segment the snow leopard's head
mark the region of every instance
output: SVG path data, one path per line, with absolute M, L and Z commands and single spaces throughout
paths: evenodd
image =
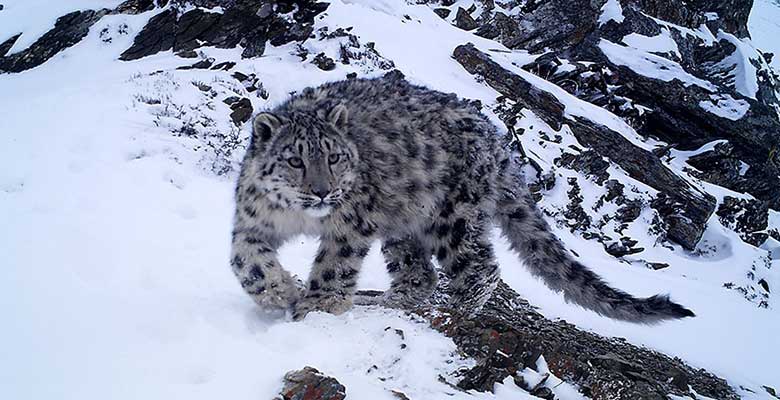
M 355 144 L 344 135 L 347 124 L 348 112 L 345 106 L 337 105 L 331 109 L 313 113 L 300 112 L 281 115 L 262 113 L 256 116 L 253 122 L 253 133 L 251 150 L 254 154 L 251 158 L 257 172 L 253 178 L 270 201 L 283 208 L 301 210 L 314 217 L 326 217 L 334 207 L 338 207 L 355 182 L 358 155 Z

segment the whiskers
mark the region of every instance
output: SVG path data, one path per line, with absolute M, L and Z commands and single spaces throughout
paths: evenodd
M 299 192 L 296 197 L 297 201 L 301 206 L 303 208 L 313 208 L 318 207 L 333 206 L 337 204 L 342 200 L 344 192 L 342 189 L 336 189 L 323 198 L 309 194 Z

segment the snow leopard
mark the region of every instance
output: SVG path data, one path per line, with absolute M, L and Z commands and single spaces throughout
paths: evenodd
M 551 231 L 524 182 L 520 153 L 472 101 L 409 83 L 399 71 L 376 78 L 347 79 L 303 90 L 271 110 L 258 114 L 253 120 L 252 136 L 238 177 L 231 260 L 232 269 L 242 288 L 263 308 L 291 311 L 293 319 L 300 319 L 313 310 L 339 314 L 351 309 L 361 263 L 373 242 L 378 239 L 392 283 L 380 300 L 389 307 L 410 308 L 424 304 L 437 286 L 438 273 L 431 261 L 435 258 L 449 283 L 450 302 L 459 310 L 473 316 L 485 303 L 501 278 L 489 233 L 496 224 L 531 272 L 568 301 L 615 319 L 647 324 L 695 315 L 663 294 L 641 299 L 612 287 L 577 260 Z M 301 283 L 281 266 L 276 252 L 285 241 L 298 234 L 318 236 L 320 241 L 307 284 Z

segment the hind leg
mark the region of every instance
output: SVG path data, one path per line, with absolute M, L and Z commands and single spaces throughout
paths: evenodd
M 441 224 L 437 228 L 439 240 L 436 256 L 450 280 L 451 304 L 467 314 L 472 315 L 481 309 L 490 297 L 500 279 L 498 266 L 493 249 L 488 237 L 489 220 L 483 212 L 474 212 L 471 218 L 463 217 L 457 217 Z
M 382 252 L 387 262 L 387 269 L 392 278 L 391 288 L 385 292 L 382 300 L 384 305 L 395 308 L 409 309 L 426 303 L 434 290 L 437 282 L 437 276 L 431 261 L 432 255 L 430 248 L 422 243 L 417 237 L 408 236 L 403 238 L 389 239 L 382 244 Z

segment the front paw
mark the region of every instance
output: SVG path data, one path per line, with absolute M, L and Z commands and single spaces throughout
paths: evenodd
M 288 277 L 277 282 L 267 282 L 265 287 L 248 292 L 253 299 L 262 309 L 273 312 L 281 310 L 287 310 L 293 305 L 297 303 L 304 293 L 303 284 L 295 278 Z
M 313 295 L 309 294 L 296 303 L 293 309 L 293 319 L 297 321 L 303 319 L 309 312 L 316 311 L 326 312 L 336 315 L 341 314 L 351 309 L 353 304 L 351 297 L 340 295 L 333 295 L 327 296 Z

